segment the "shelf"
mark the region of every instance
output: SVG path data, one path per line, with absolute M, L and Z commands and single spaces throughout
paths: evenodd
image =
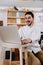
M 20 19 L 25 18 L 23 17 L 19 17 L 11 16 L 6 17 L 9 19 L 13 18 Z
M 27 11 L 23 10 L 18 10 L 20 11 L 10 8 L 12 9 L 10 9 L 6 12 L 8 13 L 7 16 L 7 25 L 15 25 L 15 23 L 18 27 L 19 29 L 22 25 L 23 26 L 27 25 L 25 23 L 25 12 Z
M 20 61 L 11 61 L 11 64 L 14 65 L 20 65 Z M 9 65 L 9 60 L 6 60 L 5 58 L 4 65 Z
M 7 23 L 7 25 L 22 25 L 22 26 L 27 24 L 25 23 L 21 23 L 19 24 L 15 23 Z
M 9 18 L 11 19 L 7 19 L 7 24 L 10 23 L 16 23 L 16 18 Z
M 20 61 L 12 61 L 11 64 L 14 65 L 20 65 Z
M 25 12 L 27 11 L 18 10 L 20 11 L 17 10 L 12 9 L 8 10 L 8 15 L 6 16 L 12 16 L 17 17 L 15 16 L 19 17 L 24 18 Z
M 15 10 L 14 8 L 10 8 L 9 10 L 8 8 L 8 12 L 28 12 L 25 10 Z

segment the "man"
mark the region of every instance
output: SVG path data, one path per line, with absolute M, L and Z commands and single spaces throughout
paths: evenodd
M 22 44 L 27 44 L 28 42 L 29 46 L 27 47 L 28 53 L 28 65 L 41 65 L 42 62 L 42 65 L 43 65 L 43 52 L 40 47 L 39 42 L 41 34 L 40 31 L 41 31 L 40 27 L 37 26 L 34 21 L 34 14 L 30 11 L 28 12 L 26 12 L 25 17 L 26 26 L 21 27 L 19 30 L 19 32 Z

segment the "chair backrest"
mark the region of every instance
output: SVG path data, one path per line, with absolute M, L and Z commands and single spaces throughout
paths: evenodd
M 9 26 L 3 26 L 1 30 L 1 34 L 2 38 L 3 41 L 9 43 L 14 43 L 21 44 L 20 37 L 18 31 L 18 29 L 16 25 L 11 25 Z

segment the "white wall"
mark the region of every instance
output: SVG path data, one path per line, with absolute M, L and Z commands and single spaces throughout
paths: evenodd
M 7 24 L 7 11 L 5 10 L 0 10 L 0 20 L 4 21 L 3 22 L 3 26 L 6 26 Z
M 43 13 L 36 13 L 35 15 L 35 19 L 36 23 L 40 28 L 41 26 L 41 30 L 43 33 Z

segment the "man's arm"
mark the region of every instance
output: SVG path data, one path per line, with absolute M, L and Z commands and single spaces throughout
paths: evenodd
M 22 44 L 25 44 L 32 43 L 32 40 L 30 39 L 23 39 L 25 40 L 21 40 Z

